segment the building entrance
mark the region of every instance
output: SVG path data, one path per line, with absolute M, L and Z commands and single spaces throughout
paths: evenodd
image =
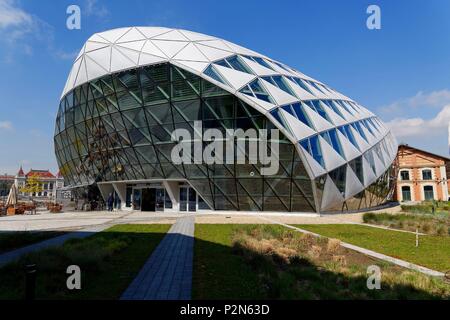
M 153 212 L 154 211 L 163 211 L 166 209 L 172 209 L 172 203 L 169 196 L 166 192 L 164 188 L 152 187 L 139 187 L 137 188 L 127 188 L 127 200 L 127 206 L 132 206 L 134 210 L 147 211 Z
M 141 190 L 141 211 L 156 211 L 156 189 L 150 188 L 146 188 Z

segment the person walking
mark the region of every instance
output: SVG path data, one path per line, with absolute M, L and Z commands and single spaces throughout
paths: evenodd
M 108 198 L 107 201 L 108 207 L 108 211 L 113 211 L 113 199 L 114 201 L 112 193 L 110 193 Z

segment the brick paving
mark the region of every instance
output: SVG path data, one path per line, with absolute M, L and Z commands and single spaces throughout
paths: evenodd
M 193 260 L 195 217 L 191 216 L 186 216 L 178 219 L 151 255 L 139 273 L 123 294 L 121 300 L 187 300 L 191 299 Z

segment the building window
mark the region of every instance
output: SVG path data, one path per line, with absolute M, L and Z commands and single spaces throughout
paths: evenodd
M 402 195 L 402 201 L 411 201 L 411 191 L 410 186 L 403 186 L 401 187 Z
M 126 207 L 131 207 L 132 205 L 131 206 L 132 189 L 131 187 L 127 187 L 126 190 Z
M 434 200 L 434 195 L 433 186 L 424 186 L 424 197 L 425 201 Z
M 170 208 L 169 209 L 173 208 L 173 205 L 171 200 L 170 197 L 166 191 L 165 194 L 165 203 L 164 205 L 166 209 Z
M 401 180 L 410 180 L 409 173 L 409 171 L 405 170 L 403 170 L 400 172 Z
M 427 170 L 422 170 L 422 179 L 425 180 L 432 180 L 432 173 L 430 169 L 425 169 Z
M 198 209 L 203 210 L 208 210 L 209 208 L 209 206 L 208 205 L 200 195 L 198 195 Z

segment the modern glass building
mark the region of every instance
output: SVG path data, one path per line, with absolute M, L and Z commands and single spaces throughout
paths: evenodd
M 221 39 L 185 30 L 150 27 L 132 27 L 111 30 L 95 34 L 86 42 L 75 61 L 62 94 L 55 129 L 55 150 L 61 172 L 67 183 L 79 196 L 96 189 L 105 200 L 112 194 L 118 207 L 147 211 L 185 211 L 218 210 L 302 212 L 348 211 L 377 206 L 390 199 L 395 185 L 396 170 L 394 164 L 397 148 L 395 139 L 379 118 L 358 103 L 320 82 L 284 64 L 258 53 Z M 230 142 L 235 147 L 222 163 L 210 163 L 204 160 L 180 163 L 173 162 L 173 151 L 179 140 L 174 131 L 181 128 L 193 137 L 182 142 L 193 146 L 190 158 L 195 158 L 200 143 L 202 153 L 214 139 L 198 133 L 199 122 L 202 130 L 214 129 L 225 136 L 229 129 L 269 130 L 269 135 L 235 137 L 221 141 L 225 145 Z M 279 171 L 269 175 L 262 174 L 263 161 L 252 161 L 251 141 L 258 142 L 268 139 L 266 154 L 276 155 Z M 235 161 L 238 153 L 248 159 L 244 163 Z M 278 152 L 274 152 L 271 142 L 277 143 Z M 273 135 L 271 129 L 278 130 L 278 135 Z

